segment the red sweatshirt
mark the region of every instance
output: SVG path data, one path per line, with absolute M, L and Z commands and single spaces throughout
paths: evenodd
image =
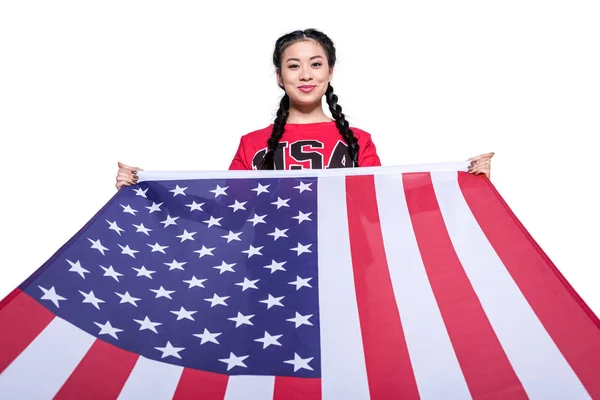
M 275 170 L 290 169 L 315 169 L 353 167 L 354 163 L 349 157 L 347 147 L 334 121 L 304 124 L 286 124 L 284 133 L 275 154 Z M 237 151 L 229 169 L 234 170 L 248 170 L 257 169 L 267 151 L 267 143 L 272 131 L 272 125 L 265 128 L 247 134 L 242 137 Z M 358 128 L 350 127 L 358 141 L 359 149 L 358 163 L 360 167 L 373 166 L 380 166 L 381 164 L 370 134 Z

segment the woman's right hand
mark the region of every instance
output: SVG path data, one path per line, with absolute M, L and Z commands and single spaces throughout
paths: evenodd
M 135 185 L 138 180 L 137 171 L 143 171 L 143 169 L 136 167 L 132 167 L 124 164 L 120 162 L 118 162 L 119 169 L 116 178 L 116 183 L 115 185 L 118 191 L 124 186 Z

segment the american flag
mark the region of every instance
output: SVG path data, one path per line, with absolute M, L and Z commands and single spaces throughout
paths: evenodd
M 69 241 L 0 304 L 0 399 L 465 399 L 600 399 L 600 322 L 552 264 L 486 178 L 465 173 L 463 163 L 416 166 L 309 171 L 141 172 L 139 184 L 122 189 Z

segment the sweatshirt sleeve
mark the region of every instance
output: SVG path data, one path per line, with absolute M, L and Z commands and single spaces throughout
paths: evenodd
M 364 167 L 381 166 L 381 162 L 377 153 L 375 144 L 373 142 L 370 134 L 364 132 L 363 134 L 365 139 L 359 149 L 359 167 Z
M 245 145 L 244 136 L 240 140 L 239 146 L 233 159 L 230 165 L 229 170 L 249 170 L 253 168 L 248 167 L 248 160 Z

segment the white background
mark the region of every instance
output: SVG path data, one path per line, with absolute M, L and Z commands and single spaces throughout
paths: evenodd
M 1 140 L 0 299 L 27 278 L 101 208 L 113 194 L 117 160 L 149 170 L 200 170 L 228 168 L 242 134 L 267 126 L 272 120 L 282 93 L 277 87 L 271 57 L 275 39 L 286 32 L 315 26 L 330 35 L 339 50 L 333 85 L 350 123 L 371 133 L 384 165 L 456 161 L 494 150 L 492 181 L 531 234 L 596 314 L 600 314 L 600 277 L 598 257 L 600 214 L 598 203 L 597 148 L 592 145 L 600 131 L 600 7 L 596 1 L 422 1 L 418 2 L 248 1 L 241 2 L 159 1 L 5 1 L 0 2 L 0 128 Z

